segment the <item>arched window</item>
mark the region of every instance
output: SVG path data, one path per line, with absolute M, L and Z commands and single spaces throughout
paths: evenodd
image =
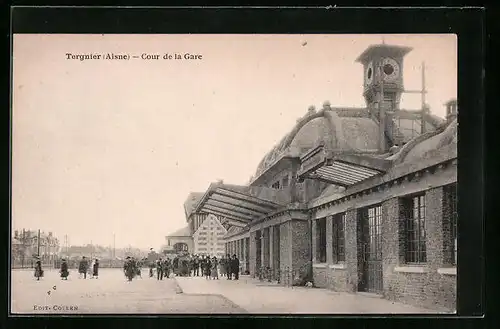
M 173 249 L 174 247 L 175 252 L 188 251 L 188 245 L 185 243 L 179 242 L 181 243 L 178 243 L 174 244 Z

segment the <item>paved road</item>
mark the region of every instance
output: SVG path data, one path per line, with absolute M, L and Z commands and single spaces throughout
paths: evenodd
M 75 270 L 71 270 L 69 280 L 61 281 L 57 270 L 45 270 L 45 276 L 40 281 L 36 281 L 31 270 L 12 270 L 11 313 L 52 314 L 83 314 L 122 313 L 150 313 L 157 314 L 180 313 L 245 313 L 245 311 L 227 299 L 219 295 L 206 294 L 202 295 L 191 295 L 179 293 L 177 283 L 173 278 L 160 281 L 147 277 L 135 279 L 131 282 L 126 281 L 121 269 L 101 269 L 99 279 L 80 279 Z
M 241 276 L 239 281 L 225 279 L 217 280 L 209 280 L 199 277 L 180 277 L 175 279 L 185 294 L 214 294 L 221 295 L 243 308 L 250 314 L 378 314 L 382 313 L 401 314 L 416 313 L 425 314 L 450 313 L 446 310 L 428 310 L 379 298 L 374 298 L 359 294 L 331 291 L 333 290 L 299 287 L 285 287 L 253 279 L 248 276 Z

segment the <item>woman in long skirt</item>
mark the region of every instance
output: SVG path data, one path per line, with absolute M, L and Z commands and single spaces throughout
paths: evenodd
M 215 256 L 212 258 L 211 267 L 211 275 L 212 279 L 219 279 L 218 274 L 218 264 L 217 259 Z
M 220 264 L 219 268 L 221 276 L 224 277 L 226 274 L 226 260 L 223 255 L 220 261 L 219 262 L 219 266 Z
M 60 275 L 62 280 L 67 280 L 68 275 L 69 277 L 68 265 L 65 259 L 62 259 L 61 267 L 60 271 Z
M 38 258 L 35 264 L 35 277 L 38 279 L 36 280 L 40 280 L 41 279 L 39 278 L 44 276 L 44 272 L 42 268 L 41 262 Z
M 209 258 L 207 257 L 204 264 L 205 266 L 203 270 L 205 276 L 207 280 L 210 279 L 211 269 L 211 263 Z
M 99 263 L 98 259 L 96 259 L 93 265 L 93 270 L 92 277 L 98 278 L 99 267 Z

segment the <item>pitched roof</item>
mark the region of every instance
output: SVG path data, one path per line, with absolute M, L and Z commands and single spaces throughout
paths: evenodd
M 193 233 L 193 235 L 197 235 L 202 229 L 203 228 L 207 228 L 208 226 L 209 221 L 213 221 L 219 226 L 224 229 L 224 233 L 228 232 L 227 231 L 227 228 L 223 225 L 217 215 L 209 214 L 201 224 L 198 228 L 196 232 Z
M 187 237 L 191 236 L 191 234 L 190 230 L 188 226 L 185 227 L 180 229 L 166 236 L 173 237 Z
M 200 199 L 203 197 L 204 193 L 202 192 L 191 192 L 184 203 L 184 210 L 185 208 L 186 217 L 189 217 L 195 208 Z

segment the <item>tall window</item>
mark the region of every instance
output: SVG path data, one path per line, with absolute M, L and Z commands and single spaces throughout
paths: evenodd
M 457 204 L 457 184 L 455 183 L 444 187 L 443 210 L 443 238 L 445 263 L 452 265 L 456 265 L 457 261 L 457 223 L 458 219 Z
M 345 213 L 341 213 L 343 214 L 338 214 L 334 216 L 332 221 L 333 229 L 333 242 L 332 246 L 333 250 L 333 263 L 345 262 Z
M 403 211 L 403 216 L 402 220 L 404 224 L 404 257 L 406 263 L 424 263 L 427 261 L 426 256 L 426 243 L 425 220 L 425 194 L 411 197 L 404 198 L 402 203 Z
M 289 180 L 288 176 L 287 176 L 283 178 L 282 183 L 282 187 L 284 188 L 288 187 Z
M 316 222 L 316 239 L 317 243 L 316 252 L 316 260 L 321 263 L 326 263 L 326 218 L 321 218 L 323 219 L 318 219 Z

